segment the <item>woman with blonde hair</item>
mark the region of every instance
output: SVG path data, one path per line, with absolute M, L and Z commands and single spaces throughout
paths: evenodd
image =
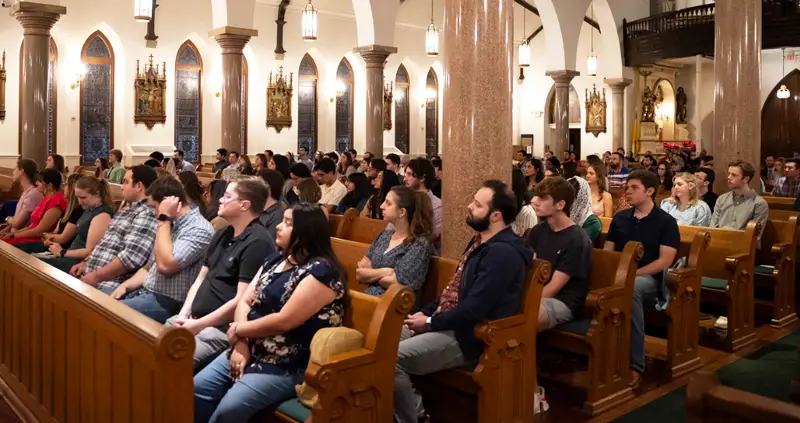
M 699 193 L 695 176 L 690 173 L 680 173 L 675 177 L 672 190 L 672 195 L 661 202 L 661 208 L 666 212 L 675 218 L 680 225 L 703 226 L 709 226 L 710 223 L 711 213 L 709 206 L 703 201 L 699 199 Z

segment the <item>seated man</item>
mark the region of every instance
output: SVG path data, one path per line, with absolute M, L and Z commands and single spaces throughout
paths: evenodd
M 212 237 L 213 230 L 210 224 L 196 207 L 190 207 L 187 196 L 181 183 L 174 178 L 163 177 L 149 187 L 147 192 L 151 204 L 156 211 L 158 221 L 154 248 L 148 263 L 122 284 L 111 294 L 113 298 L 120 299 L 125 304 L 162 324 L 171 316 L 177 313 L 185 299 L 190 286 L 197 276 L 202 266 L 201 260 Z
M 583 229 L 570 219 L 569 214 L 575 197 L 574 188 L 563 178 L 558 176 L 545 179 L 534 187 L 535 194 L 532 204 L 537 216 L 542 221 L 531 229 L 528 240 L 535 257 L 550 262 L 552 271 L 550 280 L 543 289 L 538 320 L 540 332 L 570 321 L 579 315 L 584 305 L 589 288 L 588 280 L 592 261 L 592 246 L 587 234 Z
M 318 203 L 330 211 L 334 210 L 342 199 L 347 193 L 347 188 L 338 179 L 336 173 L 336 166 L 330 158 L 324 158 L 317 163 L 315 170 L 319 170 L 319 183 L 321 191 L 321 197 Z
M 631 321 L 630 365 L 632 369 L 632 378 L 631 385 L 635 390 L 640 383 L 645 364 L 645 355 L 644 344 L 645 340 L 644 305 L 645 300 L 654 307 L 660 295 L 662 284 L 662 272 L 673 264 L 680 244 L 680 235 L 677 221 L 666 212 L 655 206 L 654 199 L 658 186 L 658 176 L 646 170 L 641 169 L 633 172 L 628 176 L 625 197 L 631 208 L 618 212 L 612 220 L 604 246 L 605 250 L 621 252 L 629 241 L 636 241 L 643 244 L 644 252 L 639 262 L 635 280 Z
M 157 178 L 156 172 L 153 168 L 143 165 L 138 165 L 127 171 L 123 180 L 122 193 L 126 206 L 117 212 L 100 242 L 84 262 L 74 265 L 70 271 L 72 275 L 108 294 L 112 293 L 122 281 L 137 271 L 147 263 L 153 249 L 156 230 L 156 221 L 153 208 L 148 201 L 146 191 Z
M 711 227 L 741 230 L 745 229 L 749 221 L 755 220 L 761 223 L 762 228 L 766 225 L 769 213 L 768 203 L 748 186 L 755 174 L 755 170 L 751 164 L 740 160 L 736 160 L 728 164 L 728 172 L 727 181 L 730 191 L 719 196 L 711 220 Z M 759 247 L 761 235 L 759 233 Z
M 784 176 L 777 180 L 771 195 L 778 197 L 786 197 L 795 198 L 800 196 L 800 169 L 797 167 L 800 160 L 794 159 L 787 159 L 784 168 Z
M 228 185 L 225 194 L 220 200 L 219 215 L 231 224 L 216 232 L 211 241 L 199 273 L 193 284 L 179 313 L 168 320 L 167 325 L 183 326 L 195 335 L 194 369 L 198 372 L 229 346 L 227 335 L 228 326 L 233 320 L 235 308 L 248 286 L 262 265 L 266 256 L 275 250 L 274 238 L 259 222 L 258 218 L 269 194 L 266 185 L 258 180 L 242 180 Z
M 437 252 L 441 252 L 442 213 L 442 201 L 432 193 L 431 189 L 436 180 L 436 174 L 435 169 L 429 160 L 422 158 L 415 158 L 408 163 L 404 178 L 404 184 L 408 187 L 414 190 L 426 193 L 431 201 L 434 218 L 434 246 Z
M 483 184 L 468 207 L 467 224 L 477 232 L 461 258 L 458 268 L 439 299 L 424 307 L 422 311 L 407 318 L 399 347 L 395 378 L 395 416 L 400 423 L 417 423 L 417 403 L 409 374 L 422 375 L 475 362 L 483 351 L 482 343 L 473 335 L 475 325 L 483 321 L 508 317 L 518 312 L 524 278 L 533 256 L 522 240 L 514 234 L 510 227 L 516 216 L 516 198 L 503 182 L 491 180 Z

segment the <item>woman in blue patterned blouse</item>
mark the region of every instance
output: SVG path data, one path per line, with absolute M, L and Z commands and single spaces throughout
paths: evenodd
M 277 227 L 276 243 L 282 251 L 268 255 L 264 265 L 254 279 L 237 307 L 234 320 L 227 333 L 231 349 L 228 354 L 223 354 L 195 376 L 195 421 L 219 423 L 228 422 L 246 422 L 261 409 L 277 404 L 296 395 L 294 385 L 301 383 L 310 356 L 310 344 L 315 333 L 321 328 L 341 326 L 347 302 L 347 284 L 339 262 L 333 253 L 328 232 L 328 220 L 318 204 L 300 203 L 285 211 L 283 220 Z
M 676 219 L 679 225 L 704 226 L 709 226 L 711 217 L 711 211 L 708 205 L 703 201 L 699 199 L 699 193 L 694 175 L 690 173 L 680 173 L 675 177 L 672 190 L 672 196 L 661 201 L 661 208 Z
M 389 228 L 377 237 L 357 266 L 356 277 L 359 283 L 369 285 L 364 292 L 368 294 L 381 297 L 390 285 L 397 283 L 407 286 L 414 291 L 418 298 L 427 273 L 428 266 L 434 251 L 432 241 L 434 229 L 432 206 L 427 193 L 415 191 L 404 186 L 395 186 L 390 190 L 381 206 L 383 219 L 390 223 Z

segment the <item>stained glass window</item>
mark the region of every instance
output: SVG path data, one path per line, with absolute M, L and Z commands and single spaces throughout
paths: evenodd
M 57 48 L 55 42 L 51 36 L 49 46 L 49 62 L 47 88 L 48 102 L 48 155 L 56 153 L 57 123 L 57 76 L 58 54 Z M 22 114 L 19 113 L 18 150 L 21 154 L 22 148 Z M 19 75 L 23 75 L 23 67 L 24 39 L 20 49 L 20 66 Z M 19 92 L 24 93 L 23 78 L 19 78 Z M 19 97 L 19 110 L 22 110 L 22 94 Z
M 342 58 L 337 70 L 337 80 L 341 82 L 341 86 L 343 89 L 342 96 L 337 91 L 336 108 L 336 152 L 343 152 L 352 148 L 353 140 L 353 77 L 352 68 L 346 58 Z
M 81 85 L 80 129 L 81 137 L 81 154 L 83 163 L 93 164 L 96 159 L 102 157 L 108 157 L 109 152 L 113 147 L 113 93 L 114 71 L 114 54 L 106 37 L 99 30 L 89 37 L 83 47 L 81 60 L 86 65 L 86 73 Z
M 301 61 L 298 74 L 299 76 L 298 117 L 298 150 L 301 145 L 306 145 L 309 151 L 316 151 L 317 143 L 317 85 L 318 77 L 316 65 L 310 55 L 306 54 Z
M 426 155 L 430 156 L 439 152 L 438 131 L 438 83 L 436 75 L 432 67 L 428 73 L 426 80 L 426 121 Z
M 403 65 L 400 65 L 396 74 L 395 81 L 395 87 L 393 95 L 395 103 L 395 147 L 405 154 L 409 154 L 409 136 L 410 132 L 409 123 L 409 92 L 410 86 L 408 73 Z
M 247 139 L 248 133 L 247 129 L 248 97 L 248 84 L 249 72 L 248 63 L 246 57 L 242 54 L 242 80 L 241 103 L 241 128 L 240 132 L 241 140 L 241 150 L 242 154 L 246 154 L 248 144 Z
M 175 111 L 175 146 L 184 152 L 184 159 L 192 163 L 201 162 L 202 140 L 202 103 L 201 98 L 202 60 L 194 44 L 190 41 L 186 41 L 179 49 L 175 67 L 176 72 Z

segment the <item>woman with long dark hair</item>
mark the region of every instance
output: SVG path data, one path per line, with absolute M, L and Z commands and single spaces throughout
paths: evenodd
M 659 183 L 662 190 L 667 191 L 671 191 L 673 187 L 673 172 L 671 167 L 669 163 L 663 162 L 658 165 L 657 170 L 657 174 L 659 178 Z
M 46 168 L 51 168 L 61 172 L 65 179 L 67 175 L 68 171 L 66 166 L 64 157 L 58 154 L 52 154 L 47 157 L 46 163 Z
M 45 232 L 52 232 L 64 214 L 67 208 L 67 201 L 65 195 L 61 190 L 62 178 L 63 174 L 55 169 L 44 169 L 38 176 L 36 184 L 36 188 L 42 195 L 44 199 L 38 204 L 32 213 L 30 219 L 30 224 L 24 228 L 14 231 L 3 240 L 12 245 L 17 244 L 35 242 L 39 242 Z
M 195 422 L 219 421 L 234 422 L 246 422 L 261 409 L 278 404 L 295 396 L 295 385 L 301 383 L 309 360 L 311 340 L 319 329 L 342 326 L 348 300 L 346 274 L 332 250 L 328 222 L 322 209 L 318 204 L 300 203 L 285 211 L 282 222 L 277 226 L 276 244 L 281 250 L 268 255 L 264 265 L 253 280 L 237 306 L 234 320 L 227 332 L 231 347 L 230 354 L 222 354 L 194 377 Z
M 79 173 L 74 173 L 67 178 L 66 186 L 64 189 L 64 194 L 67 199 L 67 208 L 53 231 L 49 232 L 43 234 L 41 242 L 35 242 L 18 244 L 17 248 L 30 254 L 43 253 L 47 251 L 49 246 L 55 243 L 62 244 L 64 248 L 68 248 L 76 234 L 76 224 L 83 211 L 75 194 L 75 188 L 77 181 L 81 179 L 83 175 Z
M 255 161 L 255 165 L 253 169 L 253 175 L 258 175 L 261 170 L 263 169 L 267 169 L 268 161 L 266 155 L 262 153 L 257 153 L 256 156 Z
M 293 187 L 291 178 L 290 174 L 290 170 L 292 165 L 287 157 L 279 154 L 275 154 L 272 158 L 271 162 L 274 164 L 274 168 L 269 169 L 274 170 L 280 173 L 284 180 L 282 195 L 284 197 L 286 196 L 289 190 Z
M 179 173 L 178 177 L 191 204 L 197 206 L 201 214 L 205 215 L 207 208 L 204 196 L 204 189 L 200 181 L 195 172 L 184 171 Z
M 531 199 L 534 195 L 534 188 L 537 183 L 544 179 L 545 176 L 543 170 L 543 166 L 541 160 L 535 158 L 531 158 L 524 163 L 522 167 L 527 185 L 526 195 L 529 195 Z
M 538 223 L 538 219 L 532 206 L 531 201 L 533 197 L 528 190 L 527 184 L 522 170 L 516 167 L 512 167 L 512 189 L 516 197 L 518 214 L 511 226 L 514 233 L 518 236 L 522 237 L 526 231 L 532 228 Z
M 348 208 L 356 208 L 360 214 L 373 192 L 373 188 L 370 184 L 366 175 L 359 173 L 353 173 L 347 177 L 347 184 L 346 182 L 347 193 L 342 199 L 333 214 L 343 214 Z
M 215 218 L 216 218 L 219 210 L 220 200 L 224 195 L 228 184 L 226 181 L 219 179 L 215 179 L 210 183 L 205 195 L 208 206 L 203 216 L 210 222 Z
M 366 207 L 362 210 L 361 215 L 363 217 L 382 220 L 383 218 L 381 207 L 392 187 L 402 184 L 394 171 L 386 170 L 379 173 L 377 177 L 373 180 L 374 193 L 367 203 Z
M 95 166 L 96 168 L 95 173 L 95 177 L 99 179 L 107 179 L 110 168 L 109 164 L 107 159 L 103 157 L 95 159 Z

